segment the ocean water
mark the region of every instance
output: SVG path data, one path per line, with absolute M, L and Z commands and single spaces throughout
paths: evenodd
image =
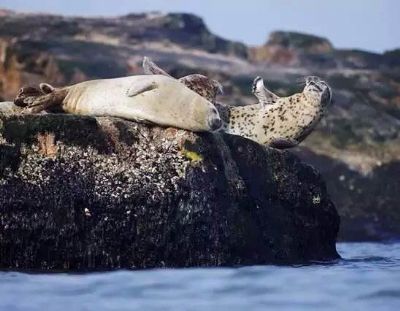
M 257 266 L 237 268 L 183 269 L 161 269 L 141 271 L 123 271 L 100 273 L 76 274 L 27 274 L 12 272 L 0 272 L 0 309 L 9 311 L 18 310 L 57 310 L 64 311 L 87 310 L 174 310 L 230 310 L 364 310 L 400 310 L 400 243 L 340 243 L 337 248 L 344 259 L 331 264 L 316 264 L 301 266 Z

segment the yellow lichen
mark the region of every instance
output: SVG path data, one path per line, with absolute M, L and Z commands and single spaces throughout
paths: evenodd
M 183 155 L 187 158 L 192 162 L 193 162 L 197 163 L 203 161 L 203 157 L 199 154 L 193 151 L 188 151 L 190 150 L 183 149 L 182 151 Z

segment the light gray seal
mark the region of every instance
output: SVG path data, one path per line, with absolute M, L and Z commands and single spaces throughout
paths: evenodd
M 26 106 L 25 112 L 36 113 L 45 110 L 52 110 L 57 109 L 63 112 L 80 115 L 95 116 L 109 116 L 144 122 L 148 122 L 164 126 L 170 126 L 193 131 L 214 131 L 220 128 L 222 124 L 218 111 L 213 104 L 175 79 L 162 75 L 140 75 L 120 78 L 87 81 L 63 88 L 55 88 L 48 84 L 42 83 L 39 90 L 35 88 L 22 88 L 15 100 L 15 105 Z

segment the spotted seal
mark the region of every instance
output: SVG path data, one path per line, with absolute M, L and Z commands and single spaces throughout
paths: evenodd
M 259 104 L 233 107 L 230 108 L 230 118 L 226 132 L 232 134 L 243 136 L 264 145 L 267 145 L 281 149 L 293 147 L 297 145 L 309 135 L 318 123 L 324 114 L 325 109 L 331 101 L 331 90 L 326 82 L 315 76 L 310 76 L 306 78 L 304 90 L 302 92 L 286 97 L 280 97 L 274 94 L 265 87 L 261 78 L 257 77 L 254 82 L 253 87 L 253 92 L 259 101 Z
M 81 115 L 98 116 L 114 116 L 137 121 L 148 122 L 164 126 L 171 126 L 194 131 L 213 131 L 218 129 L 223 125 L 218 112 L 213 104 L 175 79 L 162 75 L 140 75 L 120 78 L 87 81 L 63 88 L 55 88 L 48 84 L 42 83 L 39 88 L 22 88 L 15 100 L 15 105 L 26 106 L 25 111 L 35 113 L 45 110 L 59 110 L 63 112 Z
M 252 91 L 258 100 L 258 104 L 242 106 L 229 106 L 221 105 L 215 102 L 217 84 L 207 77 L 203 76 L 202 80 L 207 82 L 205 83 L 196 81 L 195 87 L 191 84 L 186 84 L 185 77 L 178 80 L 201 95 L 212 94 L 210 100 L 214 101 L 225 124 L 222 129 L 227 133 L 242 136 L 261 144 L 283 149 L 296 146 L 310 134 L 324 114 L 325 109 L 331 101 L 331 90 L 326 82 L 315 76 L 308 76 L 305 81 L 305 86 L 302 92 L 288 97 L 280 97 L 265 87 L 262 77 L 256 77 L 253 83 Z M 170 75 L 150 60 L 145 58 L 143 65 L 145 73 L 150 74 L 157 74 Z
M 223 94 L 223 88 L 221 84 L 216 80 L 211 79 L 206 76 L 199 74 L 191 74 L 178 79 L 178 81 L 182 83 L 195 92 L 204 97 L 208 100 L 214 103 L 217 95 Z M 150 75 L 158 74 L 168 76 L 174 78 L 161 68 L 154 62 L 148 57 L 144 57 L 142 65 L 145 74 Z

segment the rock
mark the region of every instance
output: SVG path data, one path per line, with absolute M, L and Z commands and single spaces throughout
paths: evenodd
M 219 53 L 237 56 L 243 58 L 247 58 L 247 48 L 244 44 L 227 40 L 213 34 L 205 24 L 202 18 L 192 14 L 171 13 L 161 17 L 163 20 L 161 29 L 162 31 L 161 35 L 163 39 L 168 38 L 172 42 L 190 48 L 194 48 L 204 50 L 213 53 Z
M 5 114 L 12 114 L 17 112 L 21 110 L 20 108 L 16 106 L 13 102 L 8 101 L 2 102 L 4 101 L 0 101 L 0 113 Z
M 91 79 L 118 77 L 143 73 L 141 65 L 144 55 L 152 58 L 174 76 L 181 77 L 188 74 L 199 73 L 204 74 L 223 83 L 225 95 L 218 98 L 223 104 L 232 105 L 255 104 L 257 99 L 251 94 L 251 85 L 254 77 L 261 76 L 266 79 L 267 86 L 280 96 L 291 95 L 302 90 L 300 82 L 308 75 L 318 75 L 325 79 L 333 89 L 333 104 L 317 128 L 301 145 L 311 152 L 324 157 L 324 165 L 320 166 L 318 157 L 304 155 L 303 160 L 319 169 L 328 186 L 328 191 L 342 218 L 340 239 L 351 240 L 375 240 L 387 237 L 400 239 L 399 231 L 386 228 L 396 228 L 390 224 L 400 200 L 400 192 L 388 190 L 388 181 L 396 183 L 392 187 L 400 187 L 400 179 L 395 176 L 395 170 L 388 169 L 389 175 L 381 174 L 381 169 L 396 167 L 400 161 L 400 49 L 379 54 L 363 51 L 337 49 L 326 39 L 310 35 L 282 31 L 271 34 L 269 41 L 261 46 L 252 47 L 224 39 L 212 33 L 202 19 L 189 14 L 164 14 L 158 13 L 138 14 L 108 18 L 71 17 L 0 11 L 0 60 L 0 100 L 12 100 L 20 87 L 47 82 L 56 86 L 64 86 Z M 363 195 L 363 199 L 341 181 L 342 171 L 336 169 L 339 164 L 352 176 L 360 176 L 359 190 Z M 379 230 L 370 230 L 364 235 L 364 224 L 374 228 L 385 228 L 385 235 Z M 362 229 L 353 236 L 355 219 Z M 390 202 L 390 208 L 381 208 L 383 202 Z M 352 221 L 346 221 L 347 215 L 352 215 Z M 372 185 L 381 185 L 370 191 Z
M 328 53 L 333 51 L 333 47 L 331 43 L 327 39 L 313 35 L 295 32 L 276 31 L 271 33 L 268 41 L 266 45 L 278 45 L 287 48 L 291 49 L 300 50 L 309 53 Z
M 162 128 L 111 118 L 93 118 L 59 114 L 17 116 L 19 115 L 0 115 L 0 269 L 66 270 L 73 271 L 125 268 L 223 266 L 306 262 L 312 260 L 330 260 L 339 258 L 334 245 L 339 225 L 339 217 L 326 191 L 324 183 L 316 170 L 302 163 L 292 154 L 264 148 L 253 142 L 237 136 L 204 133 L 198 134 L 170 128 Z
M 333 52 L 333 46 L 327 39 L 312 35 L 294 32 L 275 31 L 271 33 L 267 42 L 262 46 L 250 48 L 250 58 L 253 62 L 286 65 L 293 66 L 306 65 L 311 66 L 316 64 L 326 66 L 327 60 L 320 58 Z M 328 64 L 331 64 L 330 59 Z
M 304 148 L 297 154 L 303 159 L 307 161 L 312 162 L 325 178 L 329 194 L 331 195 L 340 215 L 341 223 L 338 239 L 342 241 L 379 241 L 398 240 L 400 236 L 400 217 L 399 202 L 397 194 L 400 192 L 400 161 L 395 161 L 379 165 L 367 174 L 362 174 L 354 170 L 349 169 L 349 167 L 340 161 L 334 161 L 330 158 L 326 156 L 316 154 Z

